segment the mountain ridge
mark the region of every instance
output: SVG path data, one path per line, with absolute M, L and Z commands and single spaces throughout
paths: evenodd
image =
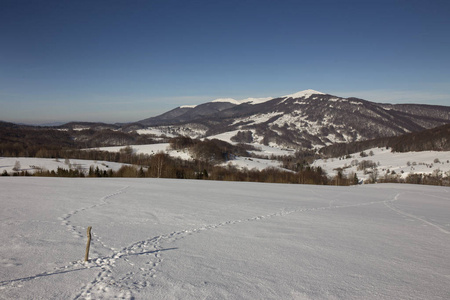
M 49 127 L 57 130 L 78 132 L 75 139 L 90 140 L 86 135 L 91 134 L 97 138 L 96 131 L 108 130 L 102 139 L 106 139 L 108 144 L 116 144 L 126 140 L 142 143 L 148 138 L 163 139 L 179 135 L 195 138 L 223 138 L 234 143 L 249 143 L 256 147 L 264 145 L 295 150 L 315 150 L 335 144 L 357 142 L 381 138 L 393 137 L 450 124 L 450 107 L 441 105 L 377 103 L 354 97 L 345 98 L 311 90 L 306 90 L 279 97 L 251 98 L 229 101 L 223 98 L 192 106 L 179 106 L 160 115 L 132 123 L 124 123 L 108 124 L 96 122 L 71 122 L 61 126 Z M 1 128 L 22 128 L 35 129 L 40 127 L 20 125 L 0 121 Z M 125 138 L 120 132 L 130 134 Z
M 234 101 L 219 101 L 215 100 L 188 108 L 179 107 L 161 115 L 135 122 L 143 126 L 171 126 L 173 130 L 189 131 L 198 132 L 197 137 L 205 137 L 231 131 L 250 131 L 255 141 L 267 145 L 272 143 L 284 147 L 311 149 L 330 145 L 337 142 L 351 142 L 398 135 L 427 129 L 450 123 L 450 107 L 444 106 L 417 104 L 400 104 L 378 103 L 353 97 L 345 98 L 323 93 L 313 90 L 305 90 L 296 93 L 270 99 L 257 103 L 252 103 L 231 99 Z M 201 131 L 196 130 L 201 127 Z

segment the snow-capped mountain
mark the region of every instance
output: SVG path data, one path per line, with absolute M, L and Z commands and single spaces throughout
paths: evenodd
M 182 106 L 156 117 L 150 118 L 136 122 L 144 126 L 169 126 L 175 132 L 191 132 L 194 137 L 206 137 L 228 132 L 236 132 L 234 140 L 237 141 L 244 136 L 246 141 L 252 141 L 264 144 L 276 144 L 280 146 L 294 148 L 317 148 L 339 142 L 350 142 L 388 136 L 395 136 L 409 132 L 413 132 L 450 123 L 450 107 L 415 104 L 382 104 L 356 98 L 346 98 L 335 96 L 312 90 L 305 90 L 293 94 L 272 98 L 252 98 L 237 100 L 229 98 L 221 99 L 195 106 Z M 237 135 L 240 130 L 246 134 Z

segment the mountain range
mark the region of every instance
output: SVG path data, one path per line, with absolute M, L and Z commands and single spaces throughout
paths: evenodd
M 450 123 L 450 106 L 444 106 L 417 104 L 396 104 L 378 103 L 356 98 L 346 98 L 327 94 L 313 90 L 305 90 L 292 94 L 274 98 L 250 98 L 242 100 L 228 99 L 219 99 L 199 105 L 190 105 L 181 106 L 155 117 L 148 118 L 122 127 L 128 130 L 133 130 L 151 127 L 157 127 L 170 133 L 188 135 L 192 137 L 209 137 L 221 134 L 228 133 L 234 142 L 252 142 L 261 144 L 300 149 L 307 149 L 318 148 L 336 143 L 343 143 L 360 141 L 383 137 L 396 136 L 411 132 L 416 132 Z
M 431 134 L 437 138 L 426 142 L 435 150 L 446 148 L 446 130 L 423 131 L 450 123 L 450 107 L 419 104 L 396 104 L 378 103 L 356 98 L 346 98 L 311 90 L 305 90 L 292 94 L 274 98 L 218 99 L 198 105 L 186 105 L 178 107 L 160 115 L 135 122 L 110 124 L 85 122 L 71 122 L 60 126 L 44 127 L 30 126 L 0 122 L 0 139 L 7 153 L 13 151 L 7 147 L 24 140 L 37 151 L 42 140 L 45 144 L 64 145 L 81 144 L 85 147 L 117 146 L 133 144 L 141 144 L 165 141 L 174 136 L 188 136 L 192 138 L 215 138 L 230 142 L 253 144 L 255 146 L 265 145 L 296 150 L 320 149 L 324 147 L 346 143 L 351 148 L 360 148 L 367 144 L 352 144 L 367 141 L 373 147 L 377 142 L 399 148 L 398 137 L 408 133 L 425 132 L 419 139 L 425 141 L 424 137 Z M 326 152 L 349 152 L 340 146 Z M 419 149 L 417 145 L 407 146 L 412 149 Z M 385 139 L 396 136 L 395 140 Z

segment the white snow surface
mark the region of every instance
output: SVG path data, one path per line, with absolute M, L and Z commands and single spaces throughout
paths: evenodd
M 216 99 L 210 102 L 223 102 L 230 103 L 238 105 L 241 104 L 239 101 L 232 98 L 218 98 L 220 99 Z
M 245 103 L 255 105 L 253 104 L 258 104 L 266 102 L 275 98 L 271 97 L 264 97 L 262 98 L 248 98 L 240 100 L 238 101 L 242 104 Z
M 247 104 L 253 104 L 251 105 L 263 103 L 268 101 L 274 99 L 273 97 L 264 97 L 260 98 L 247 98 L 239 100 L 238 100 L 231 98 L 224 98 L 216 99 L 210 102 L 227 102 L 238 105 L 246 103 Z
M 170 138 L 176 137 L 176 135 L 169 133 L 167 127 L 149 127 L 146 129 L 139 129 L 135 131 L 140 135 L 145 134 L 149 134 L 157 136 L 163 136 L 163 135 Z
M 272 118 L 277 116 L 281 116 L 285 113 L 281 112 L 271 112 L 269 113 L 257 114 L 249 117 L 237 118 L 233 121 L 233 125 L 236 124 L 243 122 L 247 123 L 247 125 L 252 124 L 252 125 L 257 124 L 264 123 L 268 121 Z
M 230 131 L 206 137 L 206 138 L 210 140 L 215 139 L 221 140 L 231 144 L 238 144 L 230 139 L 235 136 L 240 130 L 233 130 L 235 131 Z M 253 129 L 252 131 L 254 131 Z
M 270 100 L 274 99 L 274 97 L 263 97 L 259 98 L 248 98 L 240 100 L 238 100 L 231 98 L 222 98 L 216 99 L 210 102 L 227 102 L 238 105 L 245 103 L 255 105 L 253 104 L 258 104 L 266 102 Z M 300 98 L 305 97 L 305 99 L 307 99 L 311 96 L 315 94 L 326 94 L 321 92 L 310 89 L 306 89 L 308 90 L 304 90 L 288 95 L 283 96 L 280 98 Z
M 165 153 L 173 157 L 189 160 L 193 159 L 192 155 L 190 154 L 188 150 L 172 150 L 169 143 L 162 143 L 160 144 L 136 145 L 130 145 L 130 146 L 135 154 L 144 154 L 153 155 L 159 152 Z M 241 169 L 244 168 L 262 170 L 269 167 L 273 167 L 280 168 L 280 162 L 267 159 L 261 159 L 242 157 L 236 157 L 235 159 L 228 161 L 221 165 L 225 166 L 229 164 Z M 273 147 L 256 144 L 252 144 L 261 149 L 261 151 L 249 151 L 261 155 L 269 156 L 274 155 L 292 155 L 293 151 L 284 150 Z M 99 150 L 113 152 L 118 152 L 126 146 L 118 146 L 116 147 L 108 147 L 96 148 Z M 220 138 L 220 135 L 209 138 Z M 227 136 L 222 137 L 225 141 Z M 11 166 L 11 169 L 14 165 L 14 162 Z
M 312 165 L 316 167 L 319 166 L 326 171 L 329 176 L 333 176 L 337 174 L 337 168 L 342 168 L 344 174 L 356 173 L 359 179 L 368 179 L 371 174 L 364 174 L 364 170 L 357 170 L 357 163 L 361 163 L 363 160 L 375 162 L 377 165 L 378 176 L 381 177 L 385 176 L 387 172 L 393 172 L 405 179 L 410 173 L 419 174 L 432 174 L 444 176 L 450 176 L 450 151 L 432 151 L 410 152 L 401 153 L 395 152 L 391 152 L 391 149 L 381 148 L 374 148 L 363 151 L 367 154 L 373 152 L 373 156 L 361 157 L 360 152 L 351 154 L 351 158 L 342 158 L 322 159 L 316 160 Z M 435 162 L 436 158 L 438 162 Z
M 237 100 L 233 98 L 220 98 L 212 100 L 211 102 L 215 103 L 216 102 L 220 102 L 231 103 L 237 105 L 244 104 L 244 103 L 253 105 L 263 103 L 276 98 L 272 97 L 258 97 L 260 98 L 248 97 L 250 98 L 240 99 L 242 100 Z M 310 97 L 311 95 L 316 94 L 326 94 L 321 92 L 310 89 L 306 89 L 308 90 L 304 90 L 288 95 L 283 96 L 280 98 L 300 98 L 305 97 L 306 99 Z M 194 108 L 198 105 L 182 105 L 184 106 L 180 106 L 180 108 Z
M 93 169 L 97 167 L 101 170 L 109 170 L 118 171 L 125 164 L 106 161 L 99 161 L 75 159 L 69 159 L 67 165 L 64 158 L 55 159 L 22 157 L 0 157 L 0 174 L 5 170 L 9 173 L 14 173 L 13 169 L 18 161 L 20 165 L 18 172 L 22 171 L 26 171 L 32 174 L 39 169 L 51 171 L 57 171 L 58 167 L 64 169 L 78 169 L 82 171 L 87 172 L 92 165 Z
M 164 135 L 167 137 L 173 137 L 182 135 L 186 135 L 192 138 L 199 138 L 205 136 L 206 130 L 202 128 L 193 128 L 187 124 L 188 125 L 167 126 L 163 126 L 149 127 L 145 129 L 138 130 L 141 135 L 147 133 L 161 136 Z
M 156 144 L 135 145 L 121 146 L 117 146 L 105 147 L 95 148 L 102 151 L 114 152 L 118 152 L 122 149 L 126 147 L 130 147 L 133 149 L 133 153 L 136 154 L 155 154 L 159 152 L 168 152 L 170 147 L 170 143 L 160 143 Z
M 283 96 L 283 98 L 300 98 L 305 97 L 306 99 L 310 97 L 311 95 L 318 94 L 326 94 L 324 93 L 310 89 L 308 89 L 306 90 L 300 91 L 292 94 Z
M 190 154 L 186 151 L 172 150 L 169 143 L 160 143 L 158 144 L 132 145 L 128 145 L 133 149 L 133 154 L 144 154 L 153 155 L 162 152 L 167 154 L 173 157 L 179 158 L 187 160 L 192 158 Z M 118 152 L 127 146 L 116 146 L 114 147 L 107 147 L 95 148 L 102 151 L 114 152 Z
M 386 184 L 345 187 L 151 179 L 91 179 L 0 177 L 0 238 L 0 299 L 448 299 L 450 271 L 450 188 L 412 185 Z M 93 226 L 89 262 L 82 262 L 85 252 L 87 226 Z
M 257 149 L 259 150 L 257 151 L 249 151 L 252 153 L 261 155 L 270 156 L 269 157 L 273 155 L 278 156 L 290 156 L 296 153 L 295 152 L 295 151 L 291 149 L 287 149 L 281 148 L 276 145 L 275 144 L 271 146 L 255 143 L 251 144 Z
M 263 170 L 270 167 L 279 169 L 284 171 L 288 171 L 288 170 L 281 167 L 281 162 L 279 161 L 267 159 L 254 158 L 248 157 L 236 157 L 236 158 L 221 165 L 224 165 L 222 166 L 231 165 L 236 167 L 239 169 L 243 169 L 245 168 L 249 170 L 255 169 L 258 170 Z

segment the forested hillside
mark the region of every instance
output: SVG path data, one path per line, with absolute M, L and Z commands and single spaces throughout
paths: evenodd
M 399 136 L 375 139 L 364 141 L 348 143 L 339 143 L 324 147 L 318 151 L 322 154 L 329 157 L 337 157 L 366 150 L 371 148 L 380 147 L 386 147 L 390 148 L 395 152 L 426 151 L 450 151 L 450 123 L 436 128 L 428 129 L 423 131 L 410 133 Z

